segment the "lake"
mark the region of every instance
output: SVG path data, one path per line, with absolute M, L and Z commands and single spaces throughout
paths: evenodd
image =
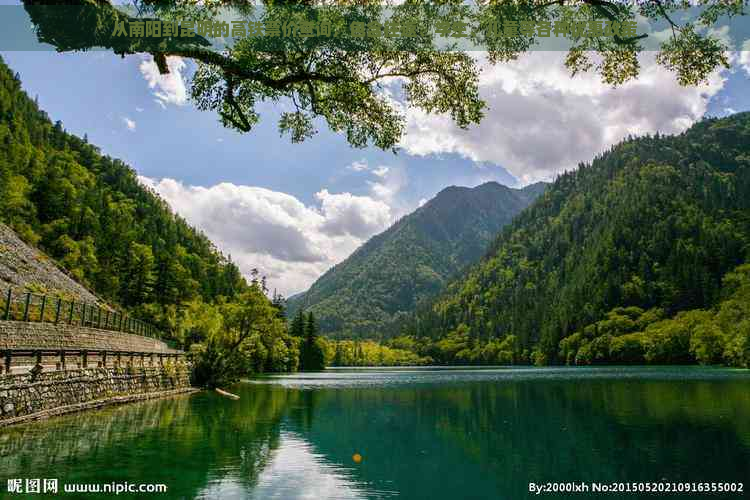
M 230 389 L 242 398 L 236 402 L 210 391 L 77 414 L 0 430 L 0 497 L 4 498 L 6 478 L 56 478 L 62 483 L 160 483 L 168 486 L 166 495 L 135 495 L 130 498 L 209 498 L 294 499 L 299 498 L 514 499 L 530 497 L 529 482 L 748 482 L 750 478 L 750 371 L 695 367 L 607 367 L 599 368 L 486 368 L 330 369 L 326 372 L 272 376 L 242 382 Z M 615 494 L 603 498 L 660 498 L 659 494 Z M 744 493 L 689 496 L 693 498 L 743 498 Z M 542 497 L 570 498 L 574 495 L 549 495 Z M 592 492 L 579 498 L 600 498 Z

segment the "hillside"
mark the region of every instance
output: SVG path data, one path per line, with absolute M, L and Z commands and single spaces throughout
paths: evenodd
M 438 293 L 450 277 L 483 254 L 500 229 L 544 191 L 544 184 L 536 184 L 520 190 L 512 189 L 494 182 L 490 182 L 474 188 L 449 186 L 414 212 L 402 218 L 386 231 L 373 237 L 344 261 L 331 269 L 315 282 L 308 291 L 289 300 L 289 307 L 291 315 L 300 308 L 312 311 L 319 319 L 322 332 L 342 336 L 368 337 L 381 334 L 392 323 L 412 311 L 417 303 Z
M 104 155 L 84 138 L 67 133 L 60 122 L 54 123 L 22 89 L 20 79 L 0 59 L 0 222 L 7 224 L 30 246 L 39 248 L 84 287 L 77 286 L 45 265 L 48 274 L 39 267 L 44 259 L 32 248 L 18 245 L 9 233 L 2 231 L 5 248 L 0 258 L 0 278 L 17 286 L 33 285 L 65 290 L 86 299 L 85 287 L 92 290 L 106 302 L 124 307 L 145 319 L 159 323 L 163 330 L 170 331 L 175 315 L 175 306 L 196 299 L 211 302 L 220 296 L 233 297 L 248 287 L 236 266 L 218 252 L 207 238 L 173 213 L 165 202 L 138 182 L 135 172 L 122 162 Z M 49 279 L 30 276 L 45 272 Z
M 94 294 L 66 274 L 54 261 L 37 249 L 26 244 L 8 227 L 0 222 L 0 291 L 5 292 L 10 287 L 14 293 L 30 292 L 56 295 L 71 300 L 86 302 L 92 304 L 101 302 Z
M 564 174 L 530 207 L 505 228 L 483 260 L 450 284 L 445 294 L 403 325 L 403 331 L 432 344 L 430 355 L 444 362 L 491 362 L 476 347 L 491 342 L 502 343 L 515 360 L 528 360 L 531 349 L 536 362 L 700 362 L 696 321 L 686 321 L 681 312 L 706 310 L 703 333 L 721 340 L 719 355 L 733 343 L 750 352 L 750 312 L 738 297 L 747 296 L 749 271 L 741 266 L 750 256 L 750 114 L 745 113 L 722 119 L 710 119 L 698 123 L 681 135 L 630 138 L 578 170 Z M 714 316 L 726 307 L 734 308 L 729 321 L 717 322 Z M 635 339 L 622 338 L 610 345 L 620 334 L 643 334 Z M 632 346 L 631 355 L 622 351 Z

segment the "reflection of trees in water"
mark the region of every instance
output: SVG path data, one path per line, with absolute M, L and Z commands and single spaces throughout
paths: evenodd
M 167 483 L 171 496 L 191 498 L 211 489 L 213 481 L 230 481 L 249 493 L 256 486 L 260 473 L 267 467 L 286 430 L 307 441 L 328 463 L 344 465 L 352 479 L 369 491 L 397 491 L 405 498 L 467 498 L 467 492 L 485 497 L 525 498 L 529 481 L 576 480 L 736 480 L 746 477 L 750 448 L 750 398 L 744 380 L 589 380 L 556 380 L 300 390 L 268 384 L 241 384 L 231 390 L 242 397 L 236 402 L 208 392 L 56 418 L 48 421 L 6 429 L 0 435 L 0 469 L 9 477 L 56 477 L 68 482 L 100 482 L 119 481 Z M 352 462 L 354 452 L 363 455 L 362 464 Z
M 35 477 L 58 478 L 63 482 L 89 482 L 106 483 L 111 481 L 167 484 L 171 497 L 192 498 L 212 480 L 230 476 L 232 480 L 251 488 L 279 444 L 279 422 L 292 393 L 280 390 L 241 390 L 242 400 L 234 401 L 209 393 L 151 401 L 104 410 L 77 414 L 4 430 L 0 436 L 0 468 L 7 477 Z
M 398 490 L 404 497 L 421 496 L 447 497 L 466 494 L 466 489 L 489 496 L 503 494 L 517 499 L 526 496 L 529 481 L 577 480 L 601 481 L 706 480 L 740 480 L 746 476 L 750 447 L 750 395 L 746 390 L 746 381 L 679 381 L 638 380 L 536 381 L 513 383 L 487 383 L 452 385 L 443 387 L 325 390 L 312 392 L 316 410 L 313 417 L 298 415 L 289 422 L 304 429 L 301 433 L 331 462 L 352 465 L 351 454 L 356 451 L 364 456 L 363 467 L 355 467 L 353 474 L 360 482 Z M 430 483 L 429 478 L 444 478 Z
M 67 460 L 72 457 L 77 457 L 95 451 L 101 442 L 110 442 L 122 436 L 124 428 L 135 430 L 134 434 L 146 432 L 155 428 L 167 426 L 173 421 L 180 420 L 185 417 L 188 396 L 176 396 L 171 398 L 148 402 L 142 402 L 109 408 L 97 411 L 83 412 L 7 428 L 0 435 L 0 460 L 5 467 L 11 467 L 14 461 L 24 460 L 26 465 L 33 467 L 43 465 L 54 466 Z M 35 450 L 44 450 L 43 454 Z

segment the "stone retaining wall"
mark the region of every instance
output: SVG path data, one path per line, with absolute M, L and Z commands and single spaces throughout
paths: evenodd
M 69 351 L 82 350 L 100 351 L 175 354 L 182 354 L 182 352 L 171 349 L 163 342 L 156 339 L 125 333 L 70 325 L 49 323 L 13 321 L 0 321 L 0 351 L 54 351 L 65 350 Z
M 24 421 L 112 404 L 188 391 L 192 390 L 189 381 L 189 367 L 181 361 L 167 361 L 164 365 L 141 367 L 130 364 L 116 367 L 44 372 L 35 375 L 31 373 L 0 376 L 0 427 Z

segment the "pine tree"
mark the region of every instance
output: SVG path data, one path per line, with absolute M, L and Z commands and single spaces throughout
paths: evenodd
M 277 309 L 277 316 L 279 319 L 286 320 L 287 316 L 286 298 L 283 295 L 278 293 L 274 289 L 272 301 L 273 306 Z
M 301 338 L 305 336 L 305 320 L 303 311 L 299 310 L 292 322 L 290 332 L 292 336 Z
M 342 343 L 343 342 L 340 341 L 336 342 L 335 354 L 333 362 L 334 367 L 335 366 L 343 366 L 344 363 L 343 358 L 343 352 Z
M 325 362 L 323 349 L 318 340 L 319 329 L 315 317 L 311 311 L 304 321 L 304 341 L 302 346 L 301 359 L 301 369 L 304 371 L 313 371 L 325 369 Z

